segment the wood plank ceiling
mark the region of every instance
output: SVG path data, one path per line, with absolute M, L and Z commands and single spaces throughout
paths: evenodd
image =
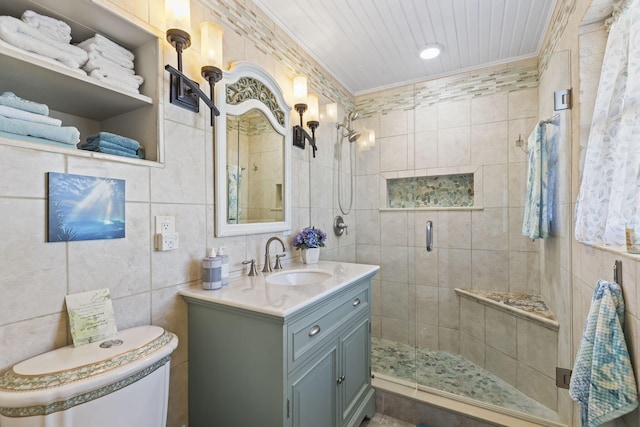
M 355 95 L 411 82 L 530 57 L 537 56 L 557 0 L 252 0 Z M 419 50 L 428 43 L 438 43 L 444 46 L 442 56 L 426 62 L 418 57 Z

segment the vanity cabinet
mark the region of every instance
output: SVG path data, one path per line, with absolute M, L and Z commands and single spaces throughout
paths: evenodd
M 358 425 L 363 417 L 355 418 L 360 404 L 365 401 L 370 389 L 370 364 L 368 363 L 370 351 L 370 321 L 368 316 L 362 316 L 348 326 L 338 338 L 327 345 L 292 375 L 288 382 L 289 394 L 288 401 L 292 406 L 292 422 L 287 426 L 318 427 Z
M 161 40 L 153 29 L 134 22 L 112 11 L 121 10 L 108 0 L 13 0 L 0 2 L 0 15 L 8 15 L 19 19 L 26 9 L 64 21 L 70 25 L 73 45 L 100 33 L 134 53 L 135 73 L 145 78 L 139 93 L 123 90 L 54 61 L 20 49 L 0 40 L 0 92 L 10 91 L 23 98 L 48 105 L 51 116 L 62 120 L 63 126 L 75 126 L 80 132 L 80 140 L 85 141 L 87 136 L 102 131 L 107 131 L 135 139 L 144 147 L 147 161 L 20 140 L 7 136 L 0 137 L 0 143 L 10 145 L 85 157 L 94 157 L 124 162 L 153 165 L 163 162 L 161 106 L 160 99 L 162 81 L 160 71 Z
M 277 316 L 184 295 L 189 307 L 189 411 L 190 427 L 224 426 L 228 427 L 257 425 L 266 426 L 305 427 L 358 426 L 365 416 L 372 417 L 375 410 L 375 395 L 370 378 L 370 325 L 371 277 L 356 281 L 285 316 Z

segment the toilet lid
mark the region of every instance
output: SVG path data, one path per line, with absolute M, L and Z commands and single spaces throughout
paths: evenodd
M 159 337 L 165 332 L 163 328 L 156 326 L 142 326 L 121 331 L 114 337 L 109 339 L 87 344 L 77 347 L 71 345 L 48 352 L 16 364 L 12 369 L 15 374 L 23 376 L 38 376 L 72 370 L 110 360 L 142 348 Z
M 121 331 L 113 338 L 77 347 L 71 345 L 45 353 L 17 364 L 0 378 L 0 415 L 10 416 L 43 415 L 68 408 L 68 403 L 73 400 L 72 406 L 94 398 L 99 395 L 113 392 L 149 374 L 169 362 L 171 353 L 177 348 L 178 339 L 174 334 L 156 326 L 142 326 Z

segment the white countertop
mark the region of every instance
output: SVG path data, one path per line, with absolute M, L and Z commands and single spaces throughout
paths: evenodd
M 271 273 L 260 273 L 256 276 L 248 276 L 246 273 L 238 277 L 232 277 L 229 284 L 217 290 L 206 290 L 194 287 L 178 292 L 183 296 L 281 317 L 286 317 L 314 302 L 336 292 L 357 280 L 374 274 L 379 270 L 379 266 L 373 265 L 324 261 L 320 261 L 316 264 L 289 264 L 282 270 L 278 270 Z M 331 277 L 321 282 L 307 285 L 276 285 L 265 282 L 268 276 L 294 270 L 320 270 L 331 274 Z

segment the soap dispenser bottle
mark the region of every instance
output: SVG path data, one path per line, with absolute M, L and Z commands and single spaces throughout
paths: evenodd
M 218 251 L 218 256 L 221 260 L 221 283 L 223 287 L 229 284 L 229 256 L 224 253 L 224 246 L 221 246 Z
M 203 260 L 203 289 L 208 290 L 212 290 L 219 289 L 222 283 L 221 280 L 221 258 L 216 256 L 215 249 L 211 248 L 208 251 L 207 256 Z

